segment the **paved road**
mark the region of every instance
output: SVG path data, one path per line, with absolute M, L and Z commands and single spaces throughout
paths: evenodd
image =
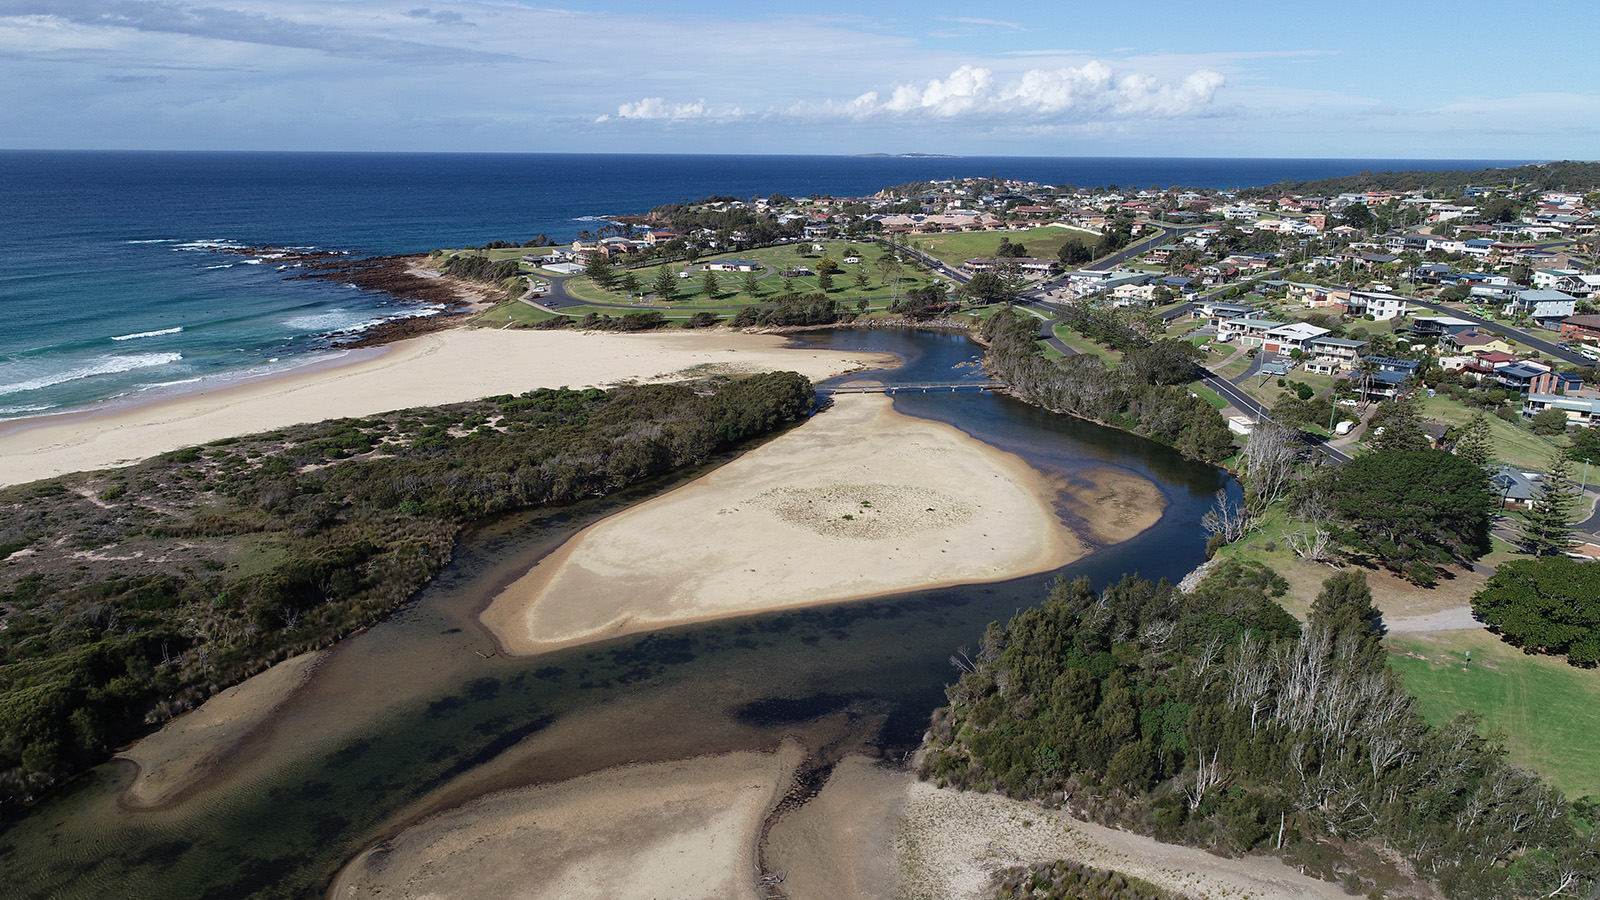
M 1502 323 L 1432 301 L 1412 298 L 1407 302 L 1450 316 L 1474 322 L 1504 333 L 1516 340 L 1545 354 L 1580 366 L 1595 365 L 1594 361 L 1585 358 L 1575 351 L 1561 349 L 1554 343 L 1533 336 Z

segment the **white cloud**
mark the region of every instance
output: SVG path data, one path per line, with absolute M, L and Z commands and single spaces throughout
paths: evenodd
M 745 111 L 735 105 L 716 108 L 709 107 L 703 98 L 691 103 L 673 103 L 662 97 L 647 97 L 635 102 L 621 104 L 615 116 L 601 115 L 594 120 L 598 123 L 613 120 L 659 120 L 676 121 L 696 119 L 736 119 L 745 117 Z
M 945 78 L 894 87 L 885 101 L 877 91 L 867 91 L 850 100 L 801 101 L 758 114 L 759 118 L 818 119 L 904 119 L 921 117 L 951 121 L 972 119 L 991 120 L 1016 119 L 1019 126 L 1058 123 L 1089 124 L 1094 121 L 1181 117 L 1205 112 L 1226 82 L 1223 74 L 1207 69 L 1193 71 L 1174 84 L 1144 72 L 1121 72 L 1105 61 L 1092 60 L 1080 66 L 1029 70 L 1002 82 L 989 67 L 962 65 Z M 660 96 L 622 104 L 615 115 L 598 116 L 597 124 L 615 119 L 664 120 L 743 118 L 749 115 L 736 107 L 712 109 L 704 99 L 691 103 L 676 103 Z

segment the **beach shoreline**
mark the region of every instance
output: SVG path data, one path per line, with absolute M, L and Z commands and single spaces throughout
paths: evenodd
M 527 330 L 492 330 L 467 327 L 439 331 L 377 347 L 343 351 L 339 358 L 139 403 L 98 408 L 0 423 L 0 485 L 17 484 L 68 473 L 124 466 L 183 447 L 310 422 L 466 401 L 545 388 L 609 387 L 632 381 L 670 381 L 704 375 L 792 370 L 814 380 L 896 364 L 892 355 L 790 348 L 785 337 L 716 330 L 625 334 Z

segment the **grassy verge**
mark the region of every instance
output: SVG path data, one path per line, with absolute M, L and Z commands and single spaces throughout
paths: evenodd
M 1114 366 L 1120 363 L 1123 356 L 1122 352 L 1103 346 L 1072 330 L 1063 325 L 1058 324 L 1054 326 L 1054 335 L 1065 344 L 1080 353 L 1098 356 L 1109 366 Z

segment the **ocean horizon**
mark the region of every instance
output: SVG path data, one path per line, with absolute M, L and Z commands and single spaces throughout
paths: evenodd
M 410 254 L 501 239 L 523 241 L 542 233 L 563 243 L 608 216 L 643 213 L 660 204 L 712 195 L 864 196 L 903 182 L 991 175 L 1056 185 L 1232 189 L 1395 169 L 1474 169 L 1525 164 L 1522 160 L 1032 157 L 197 151 L 0 150 L 0 192 L 7 214 L 0 222 L 0 313 L 10 325 L 0 331 L 0 420 L 31 417 L 219 385 L 238 378 L 289 369 L 335 352 L 327 337 L 416 312 L 413 307 L 353 286 L 308 279 L 269 252 L 244 254 L 248 248 L 309 248 L 358 256 Z

